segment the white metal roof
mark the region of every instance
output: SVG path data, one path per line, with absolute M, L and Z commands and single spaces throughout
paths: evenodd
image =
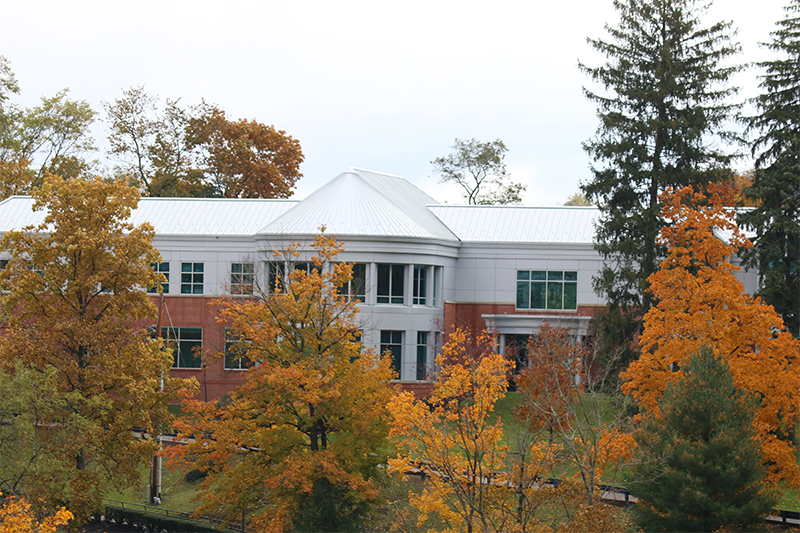
M 311 235 L 318 233 L 320 225 L 325 225 L 327 232 L 339 236 L 352 235 L 382 237 L 401 237 L 457 241 L 455 235 L 427 209 L 426 204 L 437 202 L 403 178 L 354 168 L 342 173 L 260 230 L 258 234 Z
M 595 222 L 599 217 L 599 209 L 592 207 L 532 207 L 510 206 L 461 206 L 435 205 L 428 208 L 463 241 L 468 242 L 570 243 L 579 244 L 592 244 L 594 235 Z
M 130 222 L 135 225 L 147 222 L 153 226 L 157 235 L 221 235 L 252 236 L 262 227 L 296 204 L 295 200 L 249 199 L 177 198 L 141 198 L 137 209 L 132 212 Z M 46 215 L 44 211 L 32 211 L 34 200 L 28 196 L 13 196 L 0 203 L 0 233 L 32 225 L 37 226 L 43 222 Z

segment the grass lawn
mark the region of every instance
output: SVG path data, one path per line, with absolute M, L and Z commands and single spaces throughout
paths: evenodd
M 395 478 L 385 480 L 385 490 L 387 501 L 371 519 L 370 530 L 379 531 L 402 514 L 416 524 L 416 512 L 408 505 L 408 492 L 421 490 L 422 484 L 419 478 L 411 476 L 406 482 Z M 197 507 L 197 502 L 193 501 L 199 481 L 190 482 L 185 480 L 185 472 L 171 470 L 165 467 L 162 470 L 162 506 L 168 509 L 187 512 L 191 512 Z M 513 414 L 513 410 L 521 401 L 521 395 L 515 392 L 510 392 L 498 401 L 490 422 L 494 423 L 498 417 L 503 421 L 505 432 L 504 441 L 512 445 L 516 434 L 521 428 Z M 149 476 L 149 469 L 141 468 L 142 482 L 140 487 L 128 489 L 120 493 L 109 494 L 107 498 L 136 503 L 146 503 L 146 488 Z M 795 490 L 785 490 L 776 507 L 783 509 L 800 509 L 799 493 Z M 609 423 L 614 407 L 610 400 L 596 397 L 593 401 L 603 402 L 607 404 L 599 407 L 608 409 L 609 415 L 603 419 Z M 622 486 L 622 475 L 604 481 Z M 573 470 L 565 469 L 557 475 L 565 477 L 575 474 Z

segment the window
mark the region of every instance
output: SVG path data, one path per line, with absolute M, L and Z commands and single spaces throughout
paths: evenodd
M 377 299 L 377 303 L 394 304 L 404 304 L 404 265 L 397 265 L 379 264 L 377 267 L 378 276 Z
M 433 272 L 432 295 L 432 306 L 435 307 L 437 306 L 437 296 L 438 292 L 439 282 L 441 267 L 433 267 Z
M 248 341 L 239 338 L 233 334 L 230 328 L 225 328 L 224 365 L 224 370 L 245 370 L 255 365 L 246 357 L 245 353 L 248 347 Z
M 181 263 L 181 294 L 203 294 L 204 270 L 204 263 Z
M 381 331 L 381 338 L 380 353 L 383 355 L 390 351 L 392 360 L 392 367 L 400 376 L 401 369 L 403 333 L 402 331 Z
M 169 262 L 162 262 L 160 263 L 151 263 L 151 266 L 156 273 L 159 273 L 164 275 L 167 281 L 161 284 L 163 293 L 168 294 L 169 292 L 169 274 L 170 266 Z M 148 293 L 156 293 L 157 291 L 156 287 L 152 287 L 147 290 Z
M 268 292 L 281 292 L 284 283 L 285 269 L 284 263 L 280 262 L 268 262 Z
M 365 302 L 366 290 L 366 269 L 367 265 L 362 263 L 357 263 L 352 265 L 352 279 L 339 288 L 339 294 L 345 296 L 349 300 L 357 300 L 361 302 Z
M 167 340 L 168 344 L 173 350 L 174 361 L 173 368 L 201 368 L 202 328 L 188 327 L 166 327 L 162 329 L 162 336 Z
M 419 331 L 417 334 L 416 375 L 416 380 L 425 380 L 427 376 L 428 331 Z
M 426 297 L 427 293 L 427 272 L 428 268 L 426 266 L 414 265 L 413 270 L 413 292 L 412 305 L 426 305 L 427 299 Z
M 521 309 L 539 309 L 558 310 L 562 309 L 571 310 L 577 309 L 577 272 L 571 271 L 525 271 L 517 271 L 517 295 L 516 308 Z
M 309 273 L 314 272 L 321 273 L 321 266 L 316 264 L 312 262 L 296 262 L 294 265 L 294 270 L 298 270 L 306 272 L 306 274 L 311 274 Z
M 230 288 L 231 294 L 253 294 L 254 274 L 254 263 L 231 263 L 231 269 Z

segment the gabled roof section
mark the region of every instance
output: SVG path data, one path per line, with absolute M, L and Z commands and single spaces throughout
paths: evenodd
M 137 226 L 145 222 L 150 223 L 158 236 L 174 235 L 195 236 L 213 235 L 252 236 L 262 227 L 299 202 L 288 200 L 201 198 L 141 198 L 137 208 L 131 213 L 130 222 Z M 38 226 L 43 222 L 46 215 L 45 210 L 33 212 L 34 199 L 28 196 L 13 196 L 0 203 L 0 232 L 16 229 L 31 225 Z
M 428 208 L 464 242 L 544 243 L 569 244 L 592 244 L 596 221 L 599 217 L 599 209 L 592 207 L 532 207 L 510 206 L 460 206 L 436 205 Z
M 33 212 L 34 199 L 29 196 L 12 196 L 0 202 L 0 232 L 4 232 L 12 230 L 19 230 L 27 226 L 38 226 L 43 223 L 46 215 L 44 211 Z
M 299 201 L 293 200 L 259 199 L 193 198 L 142 198 L 137 209 L 132 213 L 131 222 L 136 225 L 147 222 L 153 225 L 157 235 L 215 235 L 252 236 L 262 227 L 296 205 Z
M 319 232 L 319 227 L 325 224 L 327 232 L 340 236 L 366 236 L 412 238 L 458 241 L 456 236 L 427 208 L 427 204 L 437 204 L 435 200 L 404 179 L 400 177 L 353 168 L 342 173 L 257 232 L 263 235 L 313 235 Z

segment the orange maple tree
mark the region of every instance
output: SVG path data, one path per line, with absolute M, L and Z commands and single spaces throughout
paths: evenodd
M 645 408 L 658 415 L 658 401 L 671 381 L 681 379 L 680 365 L 704 344 L 709 344 L 729 365 L 736 385 L 756 395 L 759 407 L 755 422 L 770 481 L 785 479 L 793 486 L 800 486 L 800 473 L 790 442 L 783 437 L 797 424 L 800 411 L 800 361 L 798 357 L 799 343 L 785 330 L 781 317 L 769 306 L 745 293 L 735 273 L 739 268 L 730 262 L 731 255 L 739 248 L 752 246 L 733 221 L 733 214 L 720 194 L 712 188 L 709 196 L 695 192 L 690 186 L 674 190 L 668 188 L 661 197 L 663 217 L 671 223 L 662 230 L 660 241 L 668 246 L 667 257 L 660 263 L 660 270 L 649 278 L 650 289 L 657 302 L 644 318 L 645 327 L 641 339 L 642 356 L 621 375 L 626 382 L 622 388 Z
M 569 329 L 552 327 L 546 319 L 540 328 L 539 334 L 530 338 L 527 347 L 527 365 L 519 371 L 515 379 L 518 390 L 524 399 L 514 414 L 533 429 L 547 428 L 551 438 L 557 429 L 569 423 L 574 416 L 570 406 L 576 402 L 585 389 L 586 378 L 583 370 L 585 355 L 583 347 L 578 343 L 568 338 Z
M 379 494 L 377 479 L 379 465 L 385 462 L 387 432 L 386 407 L 391 394 L 388 383 L 393 374 L 389 359 L 361 346 L 356 318 L 356 302 L 339 293 L 339 288 L 352 277 L 351 264 L 331 262 L 343 246 L 330 236 L 318 236 L 313 244 L 317 254 L 310 260 L 317 268 L 296 270 L 258 298 L 221 301 L 220 322 L 231 324 L 233 335 L 238 339 L 237 354 L 256 364 L 246 372 L 245 383 L 232 392 L 224 405 L 189 399 L 182 404 L 186 416 L 176 424 L 181 436 L 195 436 L 187 445 L 166 450 L 171 465 L 184 465 L 207 473 L 199 488 L 201 503 L 196 514 L 214 513 L 234 522 L 247 521 L 257 531 L 317 530 L 324 526 L 349 531 Z M 301 251 L 293 245 L 286 254 L 287 263 L 296 261 Z

